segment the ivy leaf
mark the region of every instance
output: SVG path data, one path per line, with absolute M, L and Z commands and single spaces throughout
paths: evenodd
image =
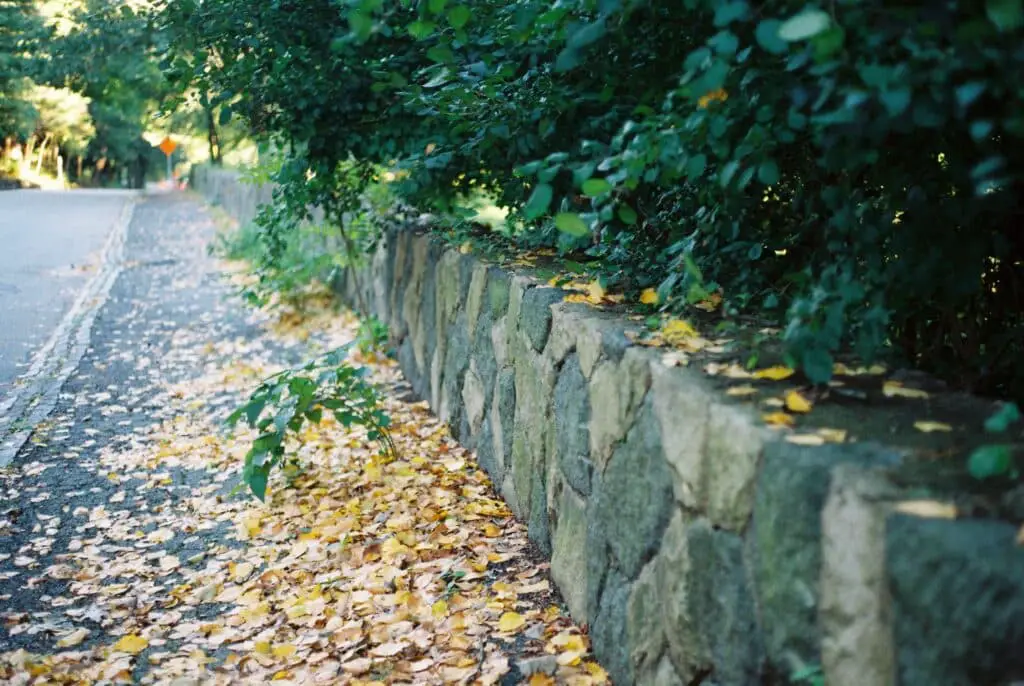
M 349 13 L 348 19 L 351 32 L 361 41 L 366 40 L 369 36 L 372 30 L 373 22 L 372 18 L 360 11 L 353 11 Z
M 418 40 L 421 40 L 429 36 L 434 31 L 435 27 L 434 23 L 418 20 L 408 24 L 407 30 L 412 37 Z
M 687 162 L 686 167 L 686 172 L 688 177 L 691 181 L 701 176 L 706 169 L 707 159 L 706 155 L 702 154 L 698 154 L 690 157 Z
M 230 122 L 233 113 L 231 107 L 225 105 L 220 111 L 218 118 L 218 126 L 226 126 Z
M 438 45 L 432 47 L 426 51 L 426 56 L 433 61 L 440 63 L 450 63 L 455 61 L 454 53 L 447 46 Z
M 824 59 L 829 57 L 841 50 L 845 41 L 845 32 L 841 26 L 833 24 L 826 30 L 813 38 L 813 43 L 815 51 L 815 55 L 820 59 Z
M 1024 0 L 986 0 L 986 13 L 991 22 L 1001 31 L 1008 31 L 1020 28 L 1024 23 Z
M 437 14 L 441 13 L 444 9 L 446 4 L 446 0 L 429 0 L 428 5 L 429 11 L 433 14 Z
M 567 212 L 561 212 L 556 215 L 554 221 L 556 227 L 562 232 L 575 237 L 581 237 L 586 236 L 589 232 L 589 228 L 582 218 L 578 214 Z
M 595 197 L 611 191 L 613 187 L 606 179 L 598 178 L 591 178 L 582 183 L 582 190 L 584 195 L 588 197 Z
M 1021 413 L 1017 405 L 1013 402 L 1009 402 L 1004 404 L 984 422 L 984 427 L 987 432 L 994 433 L 1000 433 L 1006 431 L 1011 424 L 1021 420 Z
M 719 28 L 724 27 L 733 22 L 745 18 L 748 13 L 748 3 L 743 0 L 735 0 L 730 2 L 720 3 L 715 13 L 714 20 L 714 25 Z
M 456 29 L 460 29 L 467 24 L 471 16 L 471 12 L 469 8 L 464 5 L 459 5 L 450 9 L 447 14 L 448 21 L 451 26 Z
M 1010 446 L 999 444 L 992 444 L 982 446 L 974 450 L 968 459 L 968 472 L 977 479 L 983 479 L 1005 475 L 1010 471 L 1012 463 L 1012 456 Z
M 638 221 L 638 216 L 636 211 L 631 207 L 627 205 L 621 205 L 618 209 L 618 217 L 624 224 L 633 225 Z
M 524 217 L 528 220 L 533 220 L 547 212 L 551 202 L 553 194 L 553 188 L 548 184 L 540 184 L 536 186 L 524 208 L 523 213 Z
M 909 88 L 902 87 L 883 91 L 879 96 L 882 103 L 890 115 L 894 117 L 903 113 L 911 103 L 911 92 Z
M 779 168 L 775 161 L 770 159 L 763 162 L 758 169 L 758 180 L 763 184 L 767 186 L 771 186 L 778 183 L 780 176 Z
M 784 22 L 778 27 L 778 37 L 782 40 L 790 43 L 808 40 L 828 30 L 832 23 L 830 15 L 821 9 L 807 9 Z
M 778 55 L 787 52 L 788 48 L 788 43 L 779 37 L 779 29 L 781 25 L 780 21 L 776 19 L 769 19 L 760 22 L 755 31 L 755 37 L 759 45 L 769 53 Z

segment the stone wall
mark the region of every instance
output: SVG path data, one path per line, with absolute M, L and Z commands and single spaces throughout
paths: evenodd
M 698 370 L 666 364 L 660 351 L 631 345 L 626 335 L 630 322 L 564 301 L 562 291 L 449 248 L 408 226 L 391 233 L 361 273 L 348 275 L 338 291 L 352 303 L 358 291 L 389 329 L 405 376 L 479 461 L 551 563 L 552 576 L 575 619 L 588 625 L 596 655 L 618 684 L 784 684 L 807 667 L 821 666 L 826 683 L 846 686 L 1008 684 L 1024 676 L 1024 552 L 1015 542 L 1016 526 L 995 520 L 945 519 L 907 513 L 905 489 L 892 478 L 910 458 L 902 451 L 871 443 L 800 447 L 761 425 L 751 407 L 725 396 Z
M 270 203 L 272 199 L 272 186 L 241 183 L 238 172 L 232 170 L 205 166 L 193 166 L 190 173 L 190 186 L 201 194 L 211 203 L 219 206 L 232 217 L 242 224 L 247 224 L 253 220 L 260 205 Z

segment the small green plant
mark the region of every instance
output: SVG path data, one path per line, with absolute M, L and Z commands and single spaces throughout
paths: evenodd
M 245 456 L 243 482 L 258 499 L 264 500 L 270 471 L 286 461 L 289 437 L 294 437 L 307 422 L 319 424 L 325 412 L 332 414 L 339 423 L 347 429 L 357 425 L 366 427 L 368 439 L 377 442 L 385 453 L 396 454 L 395 446 L 388 431 L 389 416 L 381 410 L 378 392 L 365 378 L 366 370 L 349 364 L 346 360 L 351 343 L 323 355 L 298 368 L 286 370 L 265 379 L 244 404 L 234 411 L 226 420 L 227 426 L 234 427 L 242 420 L 259 433 Z
M 361 353 L 365 354 L 376 351 L 381 351 L 385 350 L 388 340 L 388 329 L 386 324 L 382 322 L 375 316 L 370 315 L 361 318 L 360 325 L 356 340 L 356 344 Z
M 824 686 L 825 680 L 820 665 L 809 665 L 791 674 L 791 683 L 809 686 Z
M 1006 443 L 993 443 L 980 446 L 973 451 L 968 460 L 968 470 L 972 476 L 978 479 L 985 479 L 1006 476 L 1016 478 L 1018 474 L 1014 465 L 1013 454 L 1013 446 Z M 1015 403 L 1010 402 L 1004 404 L 985 421 L 984 426 L 986 432 L 990 434 L 1005 434 L 1012 425 L 1021 420 L 1021 412 Z

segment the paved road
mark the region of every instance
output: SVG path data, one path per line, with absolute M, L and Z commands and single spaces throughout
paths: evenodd
M 0 192 L 0 402 L 8 394 L 14 381 L 25 372 L 33 353 L 42 347 L 72 306 L 78 294 L 97 270 L 102 249 L 132 194 L 124 191 L 72 191 L 68 192 L 23 190 Z

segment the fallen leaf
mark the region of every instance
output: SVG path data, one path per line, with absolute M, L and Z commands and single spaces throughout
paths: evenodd
M 894 508 L 899 512 L 925 518 L 955 519 L 957 515 L 957 510 L 955 505 L 932 500 L 912 500 L 898 503 Z
M 283 643 L 281 644 L 274 644 L 272 647 L 271 652 L 273 656 L 282 659 L 286 659 L 294 655 L 298 651 L 295 645 L 288 643 Z
M 178 568 L 181 564 L 178 558 L 172 555 L 161 556 L 159 560 L 159 565 L 162 571 L 168 572 Z
M 847 435 L 847 431 L 845 430 L 828 428 L 821 428 L 816 432 L 824 438 L 826 442 L 837 443 L 842 443 L 846 441 Z
M 244 562 L 234 566 L 233 578 L 236 583 L 244 582 L 254 571 L 254 565 L 249 562 Z
M 132 633 L 124 636 L 114 644 L 113 649 L 118 652 L 128 653 L 134 655 L 139 653 L 148 647 L 149 641 L 145 638 Z
M 790 412 L 799 413 L 807 413 L 811 411 L 812 407 L 812 403 L 796 390 L 790 390 L 785 396 L 785 406 Z
M 386 642 L 374 647 L 371 652 L 374 655 L 381 657 L 392 657 L 402 652 L 406 648 L 406 644 L 397 642 Z
M 784 380 L 790 377 L 795 373 L 794 369 L 783 366 L 775 366 L 753 371 L 753 377 L 759 379 L 773 380 L 775 381 Z
M 772 426 L 791 427 L 795 425 L 795 421 L 792 416 L 784 412 L 773 412 L 762 415 L 763 421 Z
M 524 616 L 515 612 L 505 612 L 500 618 L 498 624 L 499 631 L 508 632 L 508 633 L 515 632 L 522 628 L 526 621 Z
M 671 344 L 678 344 L 692 338 L 699 338 L 699 333 L 691 324 L 684 320 L 680 319 L 670 319 L 664 323 L 661 329 L 661 333 L 665 340 Z
M 824 445 L 826 441 L 825 438 L 817 434 L 792 434 L 785 437 L 786 441 L 794 444 L 806 446 L 817 446 Z
M 71 647 L 79 645 L 89 635 L 90 631 L 85 628 L 77 628 L 64 636 L 56 642 L 56 646 L 62 648 Z
M 641 292 L 640 301 L 642 304 L 655 305 L 659 303 L 659 298 L 656 289 L 652 288 L 646 288 Z
M 726 390 L 726 395 L 736 397 L 745 397 L 756 394 L 758 393 L 758 389 L 748 384 L 743 384 L 745 385 L 735 386 Z
M 923 390 L 908 388 L 898 381 L 885 381 L 883 385 L 883 394 L 887 397 L 900 397 L 916 399 L 927 399 L 930 395 Z
M 952 427 L 948 424 L 935 421 L 925 421 L 923 420 L 914 422 L 914 428 L 924 433 L 939 432 L 948 432 L 952 431 Z

